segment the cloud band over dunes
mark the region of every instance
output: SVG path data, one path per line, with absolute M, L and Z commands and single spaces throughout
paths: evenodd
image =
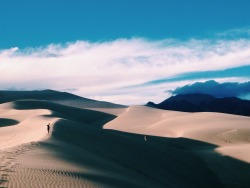
M 95 42 L 79 41 L 63 44 L 51 44 L 47 46 L 35 48 L 18 49 L 18 47 L 0 50 L 0 64 L 1 76 L 0 89 L 54 89 L 58 90 L 69 91 L 82 96 L 100 100 L 104 100 L 121 103 L 142 103 L 152 99 L 158 102 L 166 97 L 165 90 L 173 90 L 178 87 L 197 81 L 204 81 L 213 79 L 219 82 L 225 82 L 229 81 L 240 82 L 244 82 L 249 80 L 250 74 L 240 71 L 236 74 L 224 71 L 230 69 L 236 69 L 240 67 L 247 68 L 250 66 L 250 40 L 245 38 L 230 40 L 223 39 L 219 40 L 194 40 L 180 41 L 172 39 L 162 40 L 155 41 L 141 38 L 134 38 L 130 39 L 119 39 L 112 41 Z M 201 74 L 208 71 L 212 72 L 216 72 L 221 76 L 201 77 L 203 76 L 195 77 L 195 74 Z M 156 80 L 163 80 L 176 79 L 171 82 L 153 82 Z M 189 77 L 180 77 L 180 75 L 189 75 Z

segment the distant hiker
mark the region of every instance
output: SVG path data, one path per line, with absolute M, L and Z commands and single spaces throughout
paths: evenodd
M 49 135 L 50 129 L 50 122 L 47 126 L 47 129 Z

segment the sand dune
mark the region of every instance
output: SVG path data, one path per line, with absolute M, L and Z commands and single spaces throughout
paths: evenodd
M 0 150 L 13 147 L 21 144 L 28 143 L 35 141 L 39 141 L 47 136 L 46 126 L 48 122 L 52 122 L 56 121 L 57 118 L 47 117 L 46 116 L 50 115 L 51 111 L 45 109 L 29 110 L 16 110 L 11 107 L 15 104 L 13 103 L 8 103 L 6 104 L 0 105 L 1 112 L 0 114 L 0 118 L 8 118 L 8 120 L 11 120 L 17 122 L 15 125 L 5 127 L 1 127 L 0 132 L 1 137 L 0 138 Z
M 207 112 L 197 113 L 192 113 L 167 111 L 141 106 L 132 106 L 127 109 L 127 111 L 114 120 L 108 123 L 104 127 L 105 129 L 109 129 L 146 135 L 146 141 L 150 141 L 151 136 L 169 137 L 176 138 L 185 138 L 200 141 L 211 144 L 212 145 L 200 144 L 182 144 L 182 147 L 186 147 L 193 150 L 196 153 L 206 162 L 209 167 L 221 180 L 225 184 L 230 187 L 246 187 L 250 186 L 250 181 L 246 177 L 250 176 L 249 165 L 244 165 L 244 163 L 238 163 L 229 159 L 229 157 L 250 164 L 250 118 L 243 116 Z
M 64 105 L 55 101 L 37 100 L 26 100 L 4 103 L 0 105 L 0 120 L 3 124 L 0 128 L 0 187 L 139 187 L 250 187 L 250 182 L 247 177 L 250 173 L 249 158 L 249 118 L 240 116 L 215 113 L 187 113 L 161 110 L 140 106 L 133 106 L 126 109 L 122 108 L 112 109 L 110 114 L 103 111 L 109 112 L 109 108 L 91 108 L 92 110 L 81 107 L 77 108 L 70 104 Z M 49 136 L 45 126 L 49 122 L 53 124 L 53 130 Z
M 157 136 L 168 137 L 181 137 L 193 139 L 217 145 L 222 146 L 235 143 L 237 144 L 250 143 L 250 137 L 248 136 L 250 133 L 250 118 L 248 117 L 233 115 L 218 113 L 203 112 L 201 113 L 191 113 L 172 111 L 168 111 L 151 108 L 143 106 L 132 106 L 127 109 L 127 111 L 114 120 L 108 123 L 103 127 L 106 129 L 110 129 L 123 131 L 127 132 L 134 133 Z

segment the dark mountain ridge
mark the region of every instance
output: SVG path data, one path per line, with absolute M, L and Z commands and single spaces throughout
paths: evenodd
M 58 103 L 64 105 L 81 108 L 124 108 L 125 106 L 108 102 L 92 100 L 93 99 L 84 98 L 70 93 L 57 91 L 53 90 L 37 90 L 33 91 L 0 91 L 0 104 L 3 103 L 15 101 L 20 100 L 45 100 L 51 102 Z
M 204 94 L 182 94 L 174 96 L 173 96 L 169 98 L 158 104 L 153 104 L 155 103 L 150 102 L 146 105 L 153 107 L 166 110 L 170 110 L 188 112 L 217 112 L 224 113 L 233 114 L 237 115 L 250 116 L 250 101 L 246 100 L 243 100 L 236 97 L 217 98 L 210 95 Z

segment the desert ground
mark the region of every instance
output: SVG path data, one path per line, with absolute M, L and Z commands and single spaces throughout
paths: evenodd
M 143 106 L 121 106 L 109 103 L 92 101 L 78 98 L 70 99 L 63 96 L 54 98 L 20 97 L 1 101 L 0 108 L 0 187 L 20 188 L 37 187 L 148 187 L 203 187 L 246 187 L 250 187 L 250 117 L 219 113 L 206 112 L 192 113 L 162 110 Z M 47 132 L 47 123 L 51 123 L 51 131 Z

